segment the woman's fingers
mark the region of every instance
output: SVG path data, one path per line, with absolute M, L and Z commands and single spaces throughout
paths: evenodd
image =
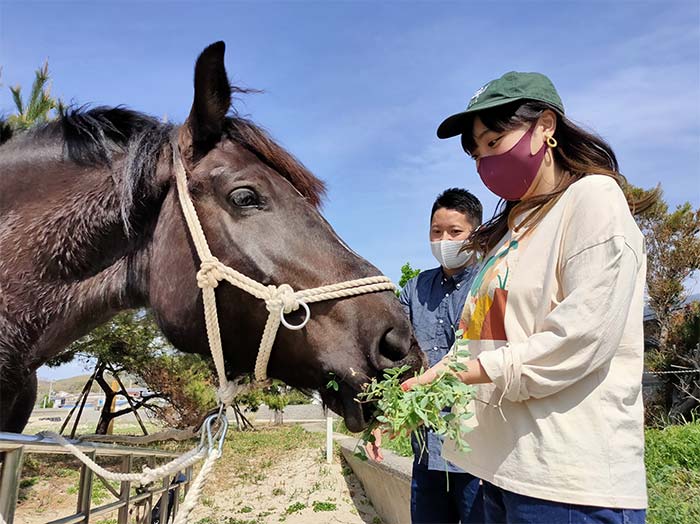
M 381 451 L 382 435 L 381 429 L 375 428 L 371 433 L 374 437 L 374 442 L 369 442 L 365 443 L 365 449 L 369 458 L 377 462 L 381 462 L 384 458 Z

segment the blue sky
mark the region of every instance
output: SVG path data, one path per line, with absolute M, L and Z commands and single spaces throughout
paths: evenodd
M 348 244 L 396 281 L 404 261 L 423 269 L 436 266 L 428 245 L 428 214 L 435 196 L 446 187 L 460 186 L 472 190 L 483 202 L 486 216 L 491 216 L 497 200 L 482 186 L 472 162 L 462 154 L 457 140 L 438 141 L 434 131 L 443 117 L 462 109 L 479 86 L 509 70 L 544 72 L 555 82 L 570 118 L 600 133 L 615 149 L 623 172 L 633 184 L 650 187 L 660 183 L 670 204 L 700 204 L 700 5 L 696 0 L 606 1 L 358 2 L 128 2 L 17 2 L 0 0 L 0 112 L 9 113 L 13 108 L 8 85 L 30 86 L 34 70 L 48 57 L 53 82 L 52 93 L 69 103 L 126 106 L 180 123 L 191 106 L 194 59 L 207 44 L 221 39 L 227 43 L 226 65 L 233 83 L 266 91 L 262 94 L 244 96 L 237 109 L 264 127 L 329 185 L 324 214 Z

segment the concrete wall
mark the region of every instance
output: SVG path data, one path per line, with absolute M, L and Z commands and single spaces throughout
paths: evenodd
M 359 439 L 336 434 L 336 440 L 340 445 L 343 455 L 355 474 L 361 482 L 368 497 L 385 524 L 407 524 L 411 522 L 410 513 L 410 491 L 412 459 L 407 457 L 401 457 L 383 448 L 384 461 L 377 463 L 369 460 L 364 461 L 354 456 L 355 447 Z

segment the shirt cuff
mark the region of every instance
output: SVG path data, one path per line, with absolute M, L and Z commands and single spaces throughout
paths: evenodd
M 502 396 L 511 401 L 515 402 L 524 400 L 528 398 L 527 394 L 521 394 L 521 363 L 518 357 L 517 351 L 507 342 L 505 345 L 497 349 L 481 353 L 478 358 L 484 370 L 492 381 L 502 392 Z

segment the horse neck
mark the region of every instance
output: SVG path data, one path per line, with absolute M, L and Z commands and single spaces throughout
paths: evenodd
M 69 344 L 121 310 L 146 304 L 151 236 L 161 201 L 143 202 L 133 211 L 128 232 L 125 227 L 123 212 L 115 187 L 120 163 L 118 159 L 110 167 L 81 167 L 71 163 L 51 161 L 16 166 L 0 180 L 0 188 L 6 197 L 0 204 L 0 282 L 4 297 L 0 301 L 0 351 L 21 350 L 28 359 L 28 365 L 35 367 L 58 353 Z

